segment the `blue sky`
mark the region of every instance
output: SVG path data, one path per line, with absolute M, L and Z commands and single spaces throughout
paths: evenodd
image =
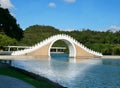
M 117 28 L 115 29 L 120 30 L 120 0 L 9 0 L 0 0 L 0 2 L 4 8 L 9 8 L 10 12 L 14 15 L 20 25 L 20 27 L 24 29 L 32 25 L 38 24 L 43 25 L 48 25 L 53 26 L 61 30 L 79 30 L 83 28 L 88 28 L 94 30 L 104 30 L 112 28 Z M 5 3 L 5 7 L 4 5 Z M 5 2 L 2 2 L 3 1 Z M 7 6 L 8 4 L 8 7 Z

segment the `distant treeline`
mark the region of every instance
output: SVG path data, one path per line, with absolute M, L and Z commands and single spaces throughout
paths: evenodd
M 1 51 L 4 47 L 5 46 L 12 45 L 16 45 L 31 46 L 39 42 L 44 40 L 44 39 L 49 37 L 53 35 L 60 34 L 65 34 L 69 35 L 75 39 L 79 42 L 83 44 L 87 47 L 94 50 L 102 53 L 106 55 L 120 55 L 120 31 L 114 32 L 108 31 L 110 30 L 103 32 L 97 31 L 93 31 L 89 29 L 84 29 L 81 31 L 77 30 L 69 31 L 60 31 L 60 30 L 55 28 L 51 26 L 37 25 L 30 26 L 23 31 L 19 26 L 17 23 L 15 18 L 8 13 L 10 12 L 6 9 L 4 9 L 0 8 L 0 49 Z M 59 41 L 52 46 L 63 46 L 68 47 L 61 41 Z

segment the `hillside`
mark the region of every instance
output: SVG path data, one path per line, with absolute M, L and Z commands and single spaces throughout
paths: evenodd
M 35 44 L 53 35 L 60 33 L 60 31 L 59 30 L 54 28 L 55 27 L 48 26 L 34 25 L 32 26 L 31 26 L 27 28 L 26 29 L 24 32 L 24 36 L 22 40 L 21 39 L 21 43 L 22 45 L 26 45 L 30 46 Z

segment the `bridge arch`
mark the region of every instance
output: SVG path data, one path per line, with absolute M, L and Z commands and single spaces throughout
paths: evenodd
M 76 40 L 69 36 L 64 34 L 57 34 L 59 35 L 55 35 L 50 37 L 35 45 L 30 47 L 27 49 L 13 52 L 12 55 L 23 55 L 38 56 L 50 56 L 50 49 L 53 44 L 57 41 L 60 40 L 64 41 L 67 45 L 69 49 L 69 57 L 101 57 L 102 55 L 103 54 L 94 51 L 90 49 L 89 49 L 82 44 L 76 41 Z
M 49 57 L 50 55 L 50 50 L 52 46 L 55 42 L 59 40 L 64 41 L 67 46 L 68 46 L 69 50 L 69 57 L 76 57 L 76 50 L 74 45 L 72 41 L 68 39 L 64 38 L 59 38 L 57 39 L 52 42 L 51 43 L 49 47 L 48 54 L 49 52 Z

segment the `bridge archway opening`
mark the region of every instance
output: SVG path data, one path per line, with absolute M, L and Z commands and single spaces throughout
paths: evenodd
M 56 54 L 65 54 L 63 53 L 69 54 L 69 49 L 67 45 L 64 41 L 59 40 L 55 42 L 54 42 L 51 48 L 51 51 L 49 52 Z
M 68 57 L 76 57 L 76 50 L 74 44 L 70 41 L 66 39 L 58 39 L 53 41 L 51 44 L 49 48 L 49 56 L 51 56 L 52 54 L 55 54 L 51 52 L 55 52 L 55 53 L 64 53 L 64 52 L 69 55 L 65 55 L 65 57 L 68 56 Z M 62 49 L 62 48 L 66 48 L 63 50 L 63 52 L 61 52 L 62 50 L 59 49 L 60 48 Z M 54 50 L 54 48 L 57 48 L 57 52 Z M 63 56 L 64 56 L 64 55 Z

